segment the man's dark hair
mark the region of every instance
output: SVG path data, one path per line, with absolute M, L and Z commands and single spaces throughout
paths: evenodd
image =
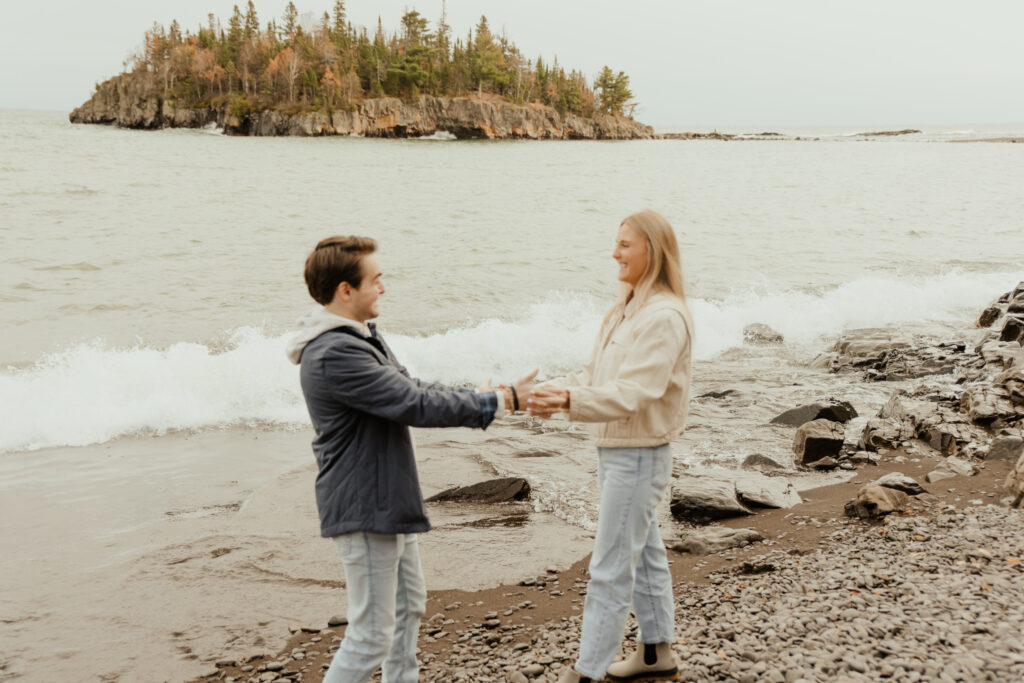
M 375 252 L 377 245 L 375 239 L 359 236 L 335 236 L 320 241 L 306 260 L 304 274 L 306 284 L 312 298 L 322 305 L 327 305 L 333 300 L 337 287 L 343 282 L 347 282 L 355 288 L 359 287 L 364 275 L 362 271 L 362 256 Z

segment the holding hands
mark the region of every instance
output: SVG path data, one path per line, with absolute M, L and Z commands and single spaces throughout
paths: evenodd
M 552 385 L 541 385 L 534 388 L 531 396 L 527 403 L 526 407 L 532 416 L 547 418 L 558 412 L 568 413 L 570 405 L 570 395 L 568 390 L 559 388 Z
M 536 377 L 539 371 L 535 369 L 512 384 L 494 387 L 489 379 L 476 389 L 480 392 L 495 391 L 500 389 L 505 401 L 505 412 L 510 413 L 517 411 L 528 411 L 530 415 L 543 418 L 549 418 L 556 413 L 562 412 L 568 413 L 570 405 L 570 391 L 548 384 L 534 386 L 530 384 Z
M 509 385 L 492 386 L 490 378 L 476 389 L 480 392 L 495 391 L 500 390 L 505 402 L 505 412 L 510 413 L 517 411 L 525 411 L 533 390 L 531 383 L 538 373 L 536 369 Z

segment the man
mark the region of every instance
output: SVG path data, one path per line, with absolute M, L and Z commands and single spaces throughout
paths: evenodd
M 347 633 L 323 680 L 329 683 L 355 683 L 365 681 L 383 665 L 383 683 L 412 683 L 418 680 L 417 643 L 419 623 L 425 609 L 426 592 L 418 551 L 417 534 L 430 530 L 420 490 L 409 427 L 487 427 L 494 418 L 524 405 L 535 372 L 508 388 L 455 389 L 411 378 L 369 321 L 379 315 L 378 299 L 385 292 L 374 240 L 364 237 L 331 237 L 320 242 L 305 263 L 305 280 L 311 296 L 324 307 L 306 318 L 288 351 L 291 361 L 300 365 L 301 386 L 315 431 L 313 449 L 319 468 L 315 486 L 322 536 L 335 540 L 344 565 L 349 604 Z

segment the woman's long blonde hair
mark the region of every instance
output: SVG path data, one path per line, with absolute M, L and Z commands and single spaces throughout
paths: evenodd
M 666 218 L 653 210 L 645 210 L 628 216 L 620 225 L 627 225 L 644 238 L 647 252 L 647 262 L 645 270 L 635 287 L 624 282 L 618 298 L 604 319 L 604 325 L 617 316 L 622 314 L 627 303 L 632 299 L 636 299 L 636 307 L 643 307 L 652 294 L 660 292 L 675 296 L 685 303 L 685 292 L 679 248 L 674 230 Z

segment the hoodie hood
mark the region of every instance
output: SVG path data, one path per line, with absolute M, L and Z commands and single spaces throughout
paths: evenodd
M 348 326 L 355 329 L 365 336 L 371 336 L 371 332 L 367 325 L 338 316 L 323 309 L 319 308 L 302 317 L 298 322 L 298 329 L 288 342 L 287 351 L 287 356 L 292 363 L 298 365 L 301 361 L 301 356 L 304 349 L 309 343 L 325 332 L 339 327 Z

